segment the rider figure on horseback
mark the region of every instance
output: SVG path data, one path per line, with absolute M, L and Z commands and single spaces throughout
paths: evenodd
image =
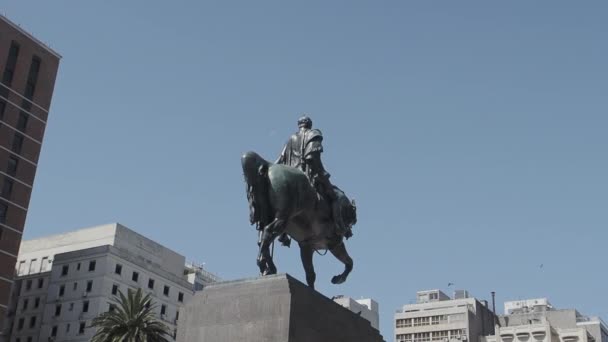
M 335 224 L 336 233 L 341 236 L 351 237 L 352 233 L 344 223 L 342 218 L 341 207 L 336 190 L 329 180 L 330 175 L 324 168 L 321 159 L 321 154 L 323 151 L 322 143 L 323 137 L 320 130 L 312 128 L 312 121 L 308 116 L 303 116 L 298 121 L 299 131 L 293 134 L 286 143 L 282 151 L 280 156 L 275 163 L 291 166 L 302 170 L 307 176 L 312 185 L 323 198 L 330 203 L 332 210 L 332 217 Z M 285 233 L 278 238 L 285 245 L 289 246 L 289 239 Z

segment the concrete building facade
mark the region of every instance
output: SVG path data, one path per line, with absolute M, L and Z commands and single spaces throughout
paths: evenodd
M 19 256 L 16 285 L 10 310 L 14 313 L 8 333 L 10 342 L 65 341 L 89 341 L 96 331 L 90 327 L 91 320 L 100 314 L 113 309 L 113 298 L 120 291 L 124 293 L 140 288 L 151 295 L 156 306 L 156 314 L 175 336 L 179 317 L 179 310 L 193 295 L 195 286 L 202 287 L 217 280 L 211 273 L 187 266 L 183 256 L 119 224 L 110 224 L 23 242 Z
M 371 299 L 363 299 L 355 300 L 349 297 L 340 295 L 340 296 L 333 297 L 334 302 L 335 302 L 355 313 L 359 315 L 370 322 L 371 326 L 377 330 L 379 330 L 379 305 L 375 300 Z
M 43 139 L 60 58 L 58 54 L 2 15 L 0 15 L 0 191 L 0 331 L 5 324 L 9 299 L 14 277 L 14 267 L 17 257 L 24 227 L 41 147 Z
M 482 302 L 470 297 L 466 291 L 457 291 L 455 297 L 451 298 L 440 290 L 417 291 L 417 303 L 405 305 L 395 313 L 394 337 L 396 342 L 426 342 L 435 341 L 440 342 L 456 341 L 479 342 L 480 337 L 494 333 L 495 316 L 487 306 L 487 302 Z
M 584 316 L 574 309 L 555 309 L 546 298 L 507 302 L 505 304 L 505 315 L 499 317 L 498 326 L 495 334 L 484 338 L 482 342 L 608 342 L 608 327 L 600 318 Z

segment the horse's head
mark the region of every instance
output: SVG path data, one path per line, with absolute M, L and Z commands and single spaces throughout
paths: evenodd
M 268 169 L 269 163 L 256 153 L 251 151 L 247 152 L 241 157 L 241 161 L 245 179 L 248 185 L 253 185 L 257 176 L 263 175 L 266 170 Z

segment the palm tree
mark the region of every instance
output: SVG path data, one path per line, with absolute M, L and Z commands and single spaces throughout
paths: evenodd
M 92 322 L 92 327 L 97 328 L 97 332 L 90 342 L 168 342 L 167 337 L 169 334 L 168 328 L 154 316 L 154 311 L 155 305 L 152 304 L 152 300 L 149 294 L 143 295 L 142 289 L 135 291 L 129 290 L 126 297 L 120 290 L 118 295 L 114 299 L 118 305 L 113 309 L 98 316 Z

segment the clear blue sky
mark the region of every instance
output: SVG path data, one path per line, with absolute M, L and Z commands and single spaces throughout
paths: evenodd
M 226 279 L 256 276 L 256 231 L 250 226 L 239 157 L 243 151 L 254 150 L 273 160 L 296 127 L 297 116 L 306 111 L 326 136 L 324 160 L 333 180 L 359 202 L 359 222 L 348 246 L 356 266 L 346 285 L 334 286 L 328 280 L 343 268 L 332 256 L 315 257 L 319 289 L 325 294 L 375 298 L 381 305 L 382 334 L 391 341 L 393 311 L 414 299 L 416 290 L 447 287 L 448 281 L 484 300 L 495 290 L 500 308 L 504 300 L 546 296 L 559 308 L 576 307 L 586 314 L 608 316 L 606 256 L 608 209 L 608 3 L 604 1 L 402 1 L 370 2 L 348 1 L 264 2 L 43 1 L 16 1 L 2 3 L 7 16 L 52 46 L 63 55 L 28 218 L 26 239 L 114 221 L 118 221 L 206 266 Z M 276 250 L 279 270 L 303 279 L 297 248 Z

